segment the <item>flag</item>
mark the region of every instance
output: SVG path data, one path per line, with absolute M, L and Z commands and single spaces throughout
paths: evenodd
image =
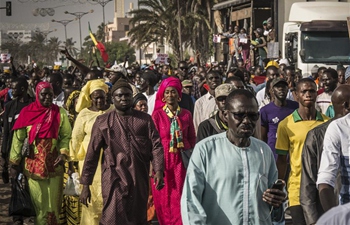
M 92 40 L 97 49 L 99 49 L 100 53 L 102 58 L 105 63 L 108 61 L 108 55 L 106 51 L 105 47 L 102 43 L 97 41 L 91 30 L 90 23 L 88 23 L 89 27 L 89 33 Z

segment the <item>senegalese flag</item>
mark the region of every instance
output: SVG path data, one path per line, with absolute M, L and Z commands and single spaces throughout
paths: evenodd
M 89 27 L 89 33 L 91 38 L 97 49 L 99 49 L 101 56 L 104 62 L 107 63 L 108 59 L 108 55 L 106 51 L 105 47 L 101 42 L 97 41 L 91 30 L 90 23 L 88 23 Z

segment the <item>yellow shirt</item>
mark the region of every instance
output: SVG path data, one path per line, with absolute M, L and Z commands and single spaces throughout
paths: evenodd
M 303 146 L 308 132 L 315 127 L 329 120 L 329 118 L 317 111 L 316 120 L 311 120 L 303 121 L 296 109 L 294 112 L 279 123 L 277 133 L 276 150 L 277 154 L 282 155 L 287 155 L 289 152 L 290 160 L 290 165 L 291 169 L 287 186 L 290 206 L 300 205 L 300 199 L 299 201 L 300 192 L 301 170 L 301 158 Z

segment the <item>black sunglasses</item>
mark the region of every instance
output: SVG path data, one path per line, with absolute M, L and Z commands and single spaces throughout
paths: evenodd
M 257 121 L 258 120 L 260 115 L 258 111 L 258 113 L 239 113 L 231 112 L 236 120 L 242 121 L 246 116 L 249 120 L 253 121 Z

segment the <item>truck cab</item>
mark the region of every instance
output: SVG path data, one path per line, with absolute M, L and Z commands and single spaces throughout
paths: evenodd
M 294 3 L 291 8 L 288 22 L 284 23 L 283 32 L 283 40 L 282 53 L 283 57 L 287 59 L 304 73 L 308 73 L 311 75 L 311 68 L 315 65 L 335 68 L 337 64 L 350 65 L 350 42 L 346 19 L 350 14 L 350 3 L 340 2 L 303 2 L 301 3 Z

